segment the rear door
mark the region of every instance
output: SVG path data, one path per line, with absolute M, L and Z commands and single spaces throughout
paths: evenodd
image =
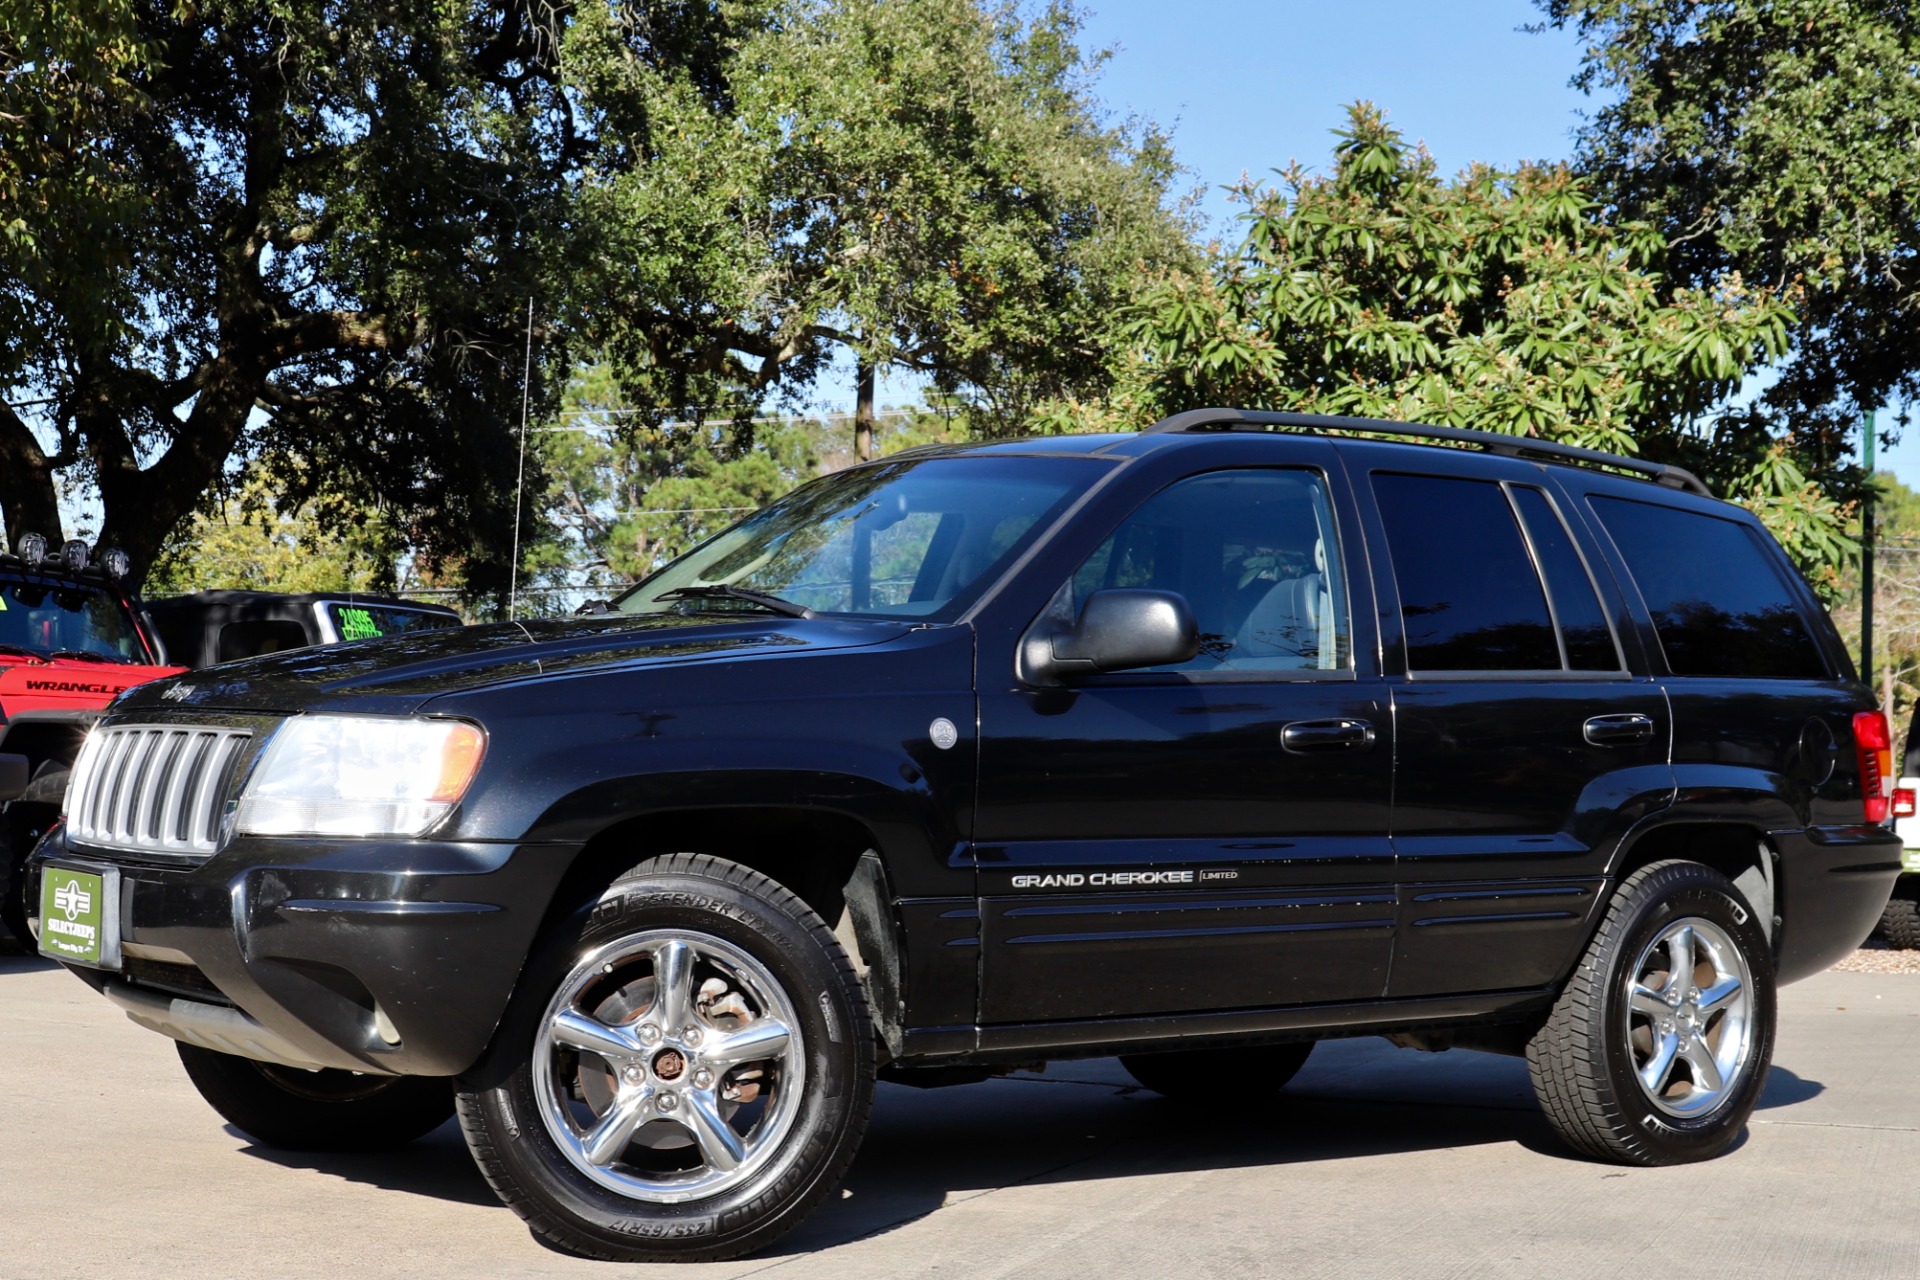
M 1396 727 L 1396 775 L 1392 825 L 1399 889 L 1399 935 L 1388 994 L 1399 997 L 1531 987 L 1550 983 L 1566 971 L 1599 904 L 1608 857 L 1627 824 L 1671 801 L 1670 718 L 1660 686 L 1628 665 L 1619 592 L 1564 512 L 1564 499 L 1538 464 L 1416 450 L 1355 450 L 1370 463 L 1364 486 L 1376 522 L 1388 659 L 1398 667 L 1388 679 Z
M 1817 620 L 1818 606 L 1764 533 L 1726 505 L 1680 499 L 1653 503 L 1608 493 L 1590 493 L 1586 502 L 1617 547 L 1653 624 L 1651 646 L 1676 718 L 1675 761 L 1679 784 L 1692 796 L 1739 790 L 1771 798 L 1779 807 L 1773 819 L 1778 828 L 1857 824 L 1861 812 L 1857 782 L 1832 785 L 1853 771 L 1852 719 L 1862 693 L 1846 676 L 1843 656 L 1827 652 L 1831 631 Z
M 1380 997 L 1385 986 L 1395 908 L 1387 824 L 1392 762 L 1391 720 L 1373 662 L 1367 575 L 1349 549 L 1359 546 L 1350 500 L 1336 481 L 1337 458 L 1324 442 L 1276 441 L 1206 451 L 1311 459 L 1309 465 L 1227 467 L 1175 475 L 1132 510 L 1075 567 L 1065 564 L 1054 607 L 1072 611 L 1095 589 L 1135 586 L 1180 592 L 1192 605 L 1204 637 L 1201 655 L 1175 667 L 1097 676 L 1054 690 L 1021 686 L 1005 653 L 982 646 L 981 777 L 975 832 L 982 911 L 982 1023 L 995 1024 L 1219 1010 Z

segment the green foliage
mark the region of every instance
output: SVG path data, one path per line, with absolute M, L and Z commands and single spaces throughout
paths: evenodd
M 290 506 L 333 492 L 410 511 L 405 537 L 429 561 L 459 557 L 478 587 L 505 573 L 514 461 L 510 429 L 519 412 L 527 297 L 545 289 L 572 152 L 572 108 L 554 65 L 553 35 L 518 4 L 390 5 L 89 0 L 79 5 L 0 0 L 0 120 L 12 133 L 0 164 L 0 227 L 10 228 L 0 274 L 0 388 L 29 409 L 0 408 L 0 507 L 11 526 L 48 520 L 56 483 L 92 489 L 105 511 L 102 535 L 148 563 L 167 536 L 241 464 L 251 464 Z M 564 358 L 560 334 L 548 333 L 539 348 L 550 361 Z
M 306 504 L 284 514 L 276 511 L 264 477 L 255 476 L 211 513 L 199 512 L 181 524 L 167 540 L 144 582 L 149 598 L 217 589 L 239 589 L 293 592 L 342 591 L 392 593 L 402 588 L 397 572 L 404 552 L 404 541 L 391 522 L 349 510 L 327 510 L 326 500 Z
M 1877 0 L 1538 0 L 1551 22 L 1575 28 L 1588 44 L 1577 86 L 1608 96 L 1583 131 L 1580 165 L 1613 210 L 1654 223 L 1669 241 L 1668 272 L 1674 284 L 1701 286 L 1734 268 L 1768 291 L 1802 290 L 1795 342 L 1760 404 L 1777 435 L 1787 431 L 1823 486 L 1851 494 L 1860 477 L 1848 467 L 1858 409 L 1920 392 L 1920 330 L 1907 320 L 1920 300 L 1920 224 L 1912 204 L 1920 175 L 1920 8 Z
M 1035 12 L 973 0 L 641 0 L 576 8 L 484 0 L 429 5 L 155 0 L 0 0 L 0 511 L 9 527 L 57 531 L 59 489 L 96 492 L 105 513 L 103 536 L 146 562 L 197 508 L 213 517 L 237 475 L 264 477 L 282 510 L 409 512 L 398 533 L 422 564 L 490 593 L 507 580 L 529 297 L 537 301 L 531 410 L 551 412 L 577 347 L 604 353 L 638 424 L 730 417 L 741 428 L 652 478 L 692 486 L 671 502 L 765 492 L 773 474 L 749 453 L 749 421 L 770 398 L 796 399 L 847 349 L 865 370 L 898 363 L 967 400 L 978 423 L 1009 425 L 1036 396 L 1099 390 L 1109 323 L 1148 268 L 1189 260 L 1185 223 L 1165 202 L 1175 167 L 1161 134 L 1105 121 L 1088 88 L 1099 61 L 1076 46 L 1076 17 L 1063 3 Z M 634 528 L 622 545 L 654 545 Z
M 752 436 L 731 423 L 650 423 L 621 398 L 612 370 L 601 364 L 582 372 L 567 389 L 562 413 L 533 433 L 531 446 L 548 481 L 523 561 L 524 580 L 541 595 L 568 598 L 579 593 L 611 594 L 816 475 L 851 463 L 844 425 L 804 417 L 756 424 Z M 956 428 L 939 413 L 929 410 L 885 413 L 875 441 L 877 455 L 959 437 Z
M 1204 273 L 1169 272 L 1133 308 L 1116 361 L 1117 392 L 1102 406 L 1058 402 L 1037 418 L 1042 429 L 1139 424 L 1163 414 L 1212 404 L 1388 418 L 1482 429 L 1685 463 L 1758 512 L 1811 572 L 1846 559 L 1844 508 L 1823 496 L 1760 425 L 1723 407 L 1751 368 L 1784 350 L 1794 313 L 1779 292 L 1753 290 L 1732 272 L 1699 288 L 1667 288 L 1659 273 L 1663 238 L 1645 223 L 1609 223 L 1567 167 L 1527 165 L 1508 173 L 1477 165 L 1449 183 L 1368 104 L 1355 104 L 1337 138 L 1332 173 L 1319 177 L 1295 165 L 1274 186 L 1243 186 L 1245 238 L 1234 250 L 1218 252 Z
M 618 11 L 583 12 L 568 37 L 567 60 L 599 111 L 599 145 L 583 174 L 580 221 L 591 243 L 580 302 L 630 401 L 664 416 L 752 415 L 772 393 L 797 393 L 822 375 L 836 349 L 850 349 L 864 367 L 902 366 L 967 399 L 982 425 L 1014 426 L 1034 399 L 1104 386 L 1103 336 L 1147 269 L 1191 260 L 1186 223 L 1165 205 L 1175 168 L 1164 137 L 1149 129 L 1105 125 L 1087 87 L 1099 62 L 1077 48 L 1074 12 L 1058 3 L 1031 17 L 971 0 L 793 0 L 775 10 L 722 5 L 738 41 L 721 94 L 694 76 L 664 77 L 626 55 Z

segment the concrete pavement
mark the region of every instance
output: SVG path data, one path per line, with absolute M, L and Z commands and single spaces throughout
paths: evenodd
M 1920 976 L 1831 972 L 1785 990 L 1773 1077 L 1745 1140 L 1719 1161 L 1669 1170 L 1620 1169 L 1575 1159 L 1559 1148 L 1534 1105 L 1521 1061 L 1469 1053 L 1417 1054 L 1371 1039 L 1321 1044 L 1277 1112 L 1262 1116 L 1233 1105 L 1231 1080 L 1217 1111 L 1193 1113 L 1135 1088 L 1114 1061 L 1058 1064 L 1049 1073 L 932 1092 L 883 1085 L 866 1145 L 843 1195 L 764 1256 L 703 1267 L 622 1267 L 570 1259 L 541 1247 L 480 1180 L 452 1124 L 400 1153 L 375 1158 L 266 1152 L 225 1126 L 190 1087 L 167 1040 L 139 1029 L 76 980 L 39 960 L 0 956 L 0 1279 L 69 1277 L 643 1277 L 1098 1277 L 1613 1277 L 1659 1273 L 1755 1276 L 1911 1277 L 1920 1273 L 1920 1072 Z

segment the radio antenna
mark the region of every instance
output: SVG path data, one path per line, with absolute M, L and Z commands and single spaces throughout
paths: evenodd
M 532 331 L 534 300 L 529 296 L 527 306 L 525 361 L 523 367 L 523 401 L 519 437 L 519 452 L 515 496 L 514 524 L 510 578 L 509 621 L 517 620 L 517 580 L 520 561 L 519 554 L 526 447 L 529 414 Z

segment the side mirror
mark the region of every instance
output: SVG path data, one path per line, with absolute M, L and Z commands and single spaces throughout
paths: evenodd
M 1185 662 L 1200 650 L 1197 623 L 1185 598 L 1175 592 L 1135 589 L 1111 589 L 1091 593 L 1074 623 L 1065 629 L 1036 628 L 1023 640 L 1020 653 L 1021 677 L 1031 684 L 1050 685 L 1076 676 Z

